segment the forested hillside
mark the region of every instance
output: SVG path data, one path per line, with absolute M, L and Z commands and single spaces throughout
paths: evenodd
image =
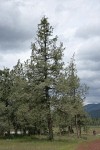
M 100 118 L 100 103 L 96 104 L 89 104 L 84 107 L 86 111 L 87 112 L 88 112 L 91 117 L 94 118 Z

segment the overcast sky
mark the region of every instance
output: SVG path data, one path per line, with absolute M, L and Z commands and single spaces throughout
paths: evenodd
M 65 49 L 64 56 L 65 54 L 64 60 L 66 64 L 75 52 L 75 57 L 77 66 L 78 74 L 82 82 L 87 84 L 90 88 L 85 103 L 100 103 L 100 0 L 0 0 L 0 68 L 6 67 L 11 68 L 15 65 L 18 59 L 21 59 L 22 62 L 30 57 L 31 51 L 30 47 L 32 42 L 36 36 L 37 24 L 40 23 L 40 19 L 44 16 L 48 17 L 50 23 L 54 28 L 54 35 L 58 35 L 59 41 L 63 42 Z

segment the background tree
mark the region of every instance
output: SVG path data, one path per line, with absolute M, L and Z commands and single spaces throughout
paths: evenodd
M 12 128 L 11 117 L 12 106 L 9 98 L 11 91 L 12 82 L 10 74 L 10 70 L 7 68 L 2 69 L 4 70 L 0 70 L 0 126 L 1 132 L 7 132 L 8 136 L 10 133 L 10 129 Z
M 25 90 L 26 86 L 27 88 L 27 83 L 25 77 L 22 62 L 21 64 L 20 60 L 18 60 L 17 64 L 14 66 L 10 73 L 11 75 L 12 83 L 11 92 L 9 97 L 12 104 L 12 123 L 16 134 L 17 134 L 17 130 L 20 129 L 22 129 L 22 121 L 23 119 L 20 120 L 20 116 L 17 115 L 20 113 L 18 113 L 20 109 L 20 107 L 21 107 L 23 112 L 24 108 L 24 106 L 22 109 L 21 105 L 22 106 L 26 104 L 26 100 L 29 95 L 28 96 Z M 25 124 L 24 125 L 25 127 Z
M 65 73 L 61 79 L 61 81 L 59 80 L 58 92 L 59 90 L 60 92 L 59 98 L 60 97 L 58 102 L 59 102 L 57 107 L 57 111 L 60 118 L 59 117 L 61 125 L 68 127 L 68 133 L 73 133 L 73 131 L 72 127 L 76 126 L 77 137 L 80 137 L 81 135 L 81 128 L 83 125 L 83 119 L 81 118 L 86 118 L 86 115 L 83 108 L 83 102 L 86 95 L 87 90 L 87 86 L 85 85 L 86 86 L 81 85 L 79 77 L 78 77 L 76 68 L 75 63 L 74 56 L 73 56 L 67 68 L 65 69 Z

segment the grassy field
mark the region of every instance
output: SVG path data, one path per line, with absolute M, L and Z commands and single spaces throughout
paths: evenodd
M 79 144 L 82 143 L 83 143 L 94 140 L 99 138 L 100 140 L 100 135 L 94 136 L 92 134 L 92 130 L 95 128 L 99 134 L 100 132 L 100 128 L 98 128 L 92 127 L 90 131 L 90 134 L 89 135 L 85 135 L 80 139 L 74 138 L 76 137 L 61 136 L 55 137 L 55 140 L 51 141 L 51 142 L 47 140 L 42 137 L 37 137 L 39 138 L 32 136 L 34 137 L 24 137 L 8 139 L 7 138 L 5 139 L 0 139 L 0 150 L 76 150 Z
M 55 141 L 49 142 L 51 141 L 46 141 L 40 140 L 42 141 L 35 140 L 31 141 L 21 140 L 0 140 L 0 150 L 68 150 L 66 149 L 71 150 L 75 150 L 78 144 L 78 142 L 72 141 L 68 142 L 70 141 L 66 142 L 68 141 Z
M 87 141 L 96 139 L 98 137 L 95 137 L 91 136 L 93 137 L 88 137 L 88 140 L 87 138 L 77 139 L 70 137 L 72 138 L 66 138 L 64 137 L 60 139 L 55 139 L 55 140 L 50 142 L 50 141 L 43 139 L 39 140 L 41 139 L 30 138 L 26 137 L 27 138 L 10 139 L 0 139 L 0 150 L 76 150 L 76 149 L 80 143 L 87 142 Z

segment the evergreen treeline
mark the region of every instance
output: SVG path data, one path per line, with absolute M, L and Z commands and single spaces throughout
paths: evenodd
M 53 139 L 53 131 L 54 127 L 58 127 L 61 135 L 65 128 L 68 128 L 68 134 L 73 133 L 73 127 L 75 127 L 77 132 L 77 136 L 80 137 L 81 133 L 81 127 L 86 124 L 86 116 L 83 107 L 83 101 L 86 95 L 87 88 L 85 84 L 81 86 L 79 77 L 77 76 L 77 72 L 75 64 L 74 57 L 73 56 L 71 60 L 67 67 L 64 67 L 64 64 L 62 60 L 63 56 L 63 49 L 64 51 L 63 43 L 58 44 L 58 37 L 53 37 L 53 29 L 50 25 L 47 18 L 43 17 L 38 27 L 36 41 L 31 45 L 32 51 L 30 59 L 26 60 L 26 62 L 22 64 L 19 59 L 16 66 L 14 66 L 12 70 L 5 68 L 2 70 L 0 70 L 0 133 L 2 134 L 6 133 L 9 135 L 12 130 L 14 130 L 16 135 L 18 130 L 22 131 L 23 135 L 24 134 L 28 133 L 29 135 L 34 134 L 47 134 L 49 139 Z

